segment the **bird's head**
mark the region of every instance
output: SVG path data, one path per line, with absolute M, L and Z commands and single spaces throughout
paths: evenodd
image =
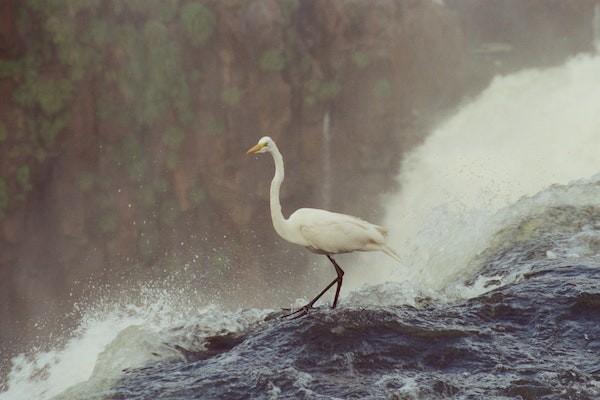
M 261 153 L 270 152 L 274 149 L 275 145 L 274 141 L 269 137 L 265 136 L 261 138 L 260 139 L 257 144 L 250 148 L 247 152 L 247 154 L 257 154 Z

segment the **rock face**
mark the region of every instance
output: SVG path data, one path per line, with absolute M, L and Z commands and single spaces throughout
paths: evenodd
M 565 2 L 558 0 L 533 0 L 529 1 L 509 0 L 492 0 L 483 2 L 475 0 L 447 0 L 446 3 L 460 14 L 461 25 L 467 39 L 467 45 L 471 50 L 471 57 L 474 61 L 469 70 L 471 81 L 480 82 L 478 86 L 487 84 L 490 72 L 505 74 L 524 67 L 539 67 L 560 63 L 568 56 L 581 52 L 593 51 L 594 21 L 595 8 L 600 3 L 596 0 L 583 0 L 575 2 Z
M 285 213 L 300 206 L 325 207 L 377 219 L 377 195 L 390 189 L 402 152 L 419 141 L 419 131 L 473 87 L 469 73 L 481 64 L 472 52 L 475 35 L 483 42 L 506 39 L 487 24 L 496 10 L 527 6 L 531 15 L 545 12 L 531 28 L 541 37 L 570 35 L 561 55 L 590 46 L 590 21 L 584 17 L 594 3 L 503 2 L 383 0 L 379 1 L 293 0 L 232 0 L 228 1 L 124 0 L 73 2 L 7 1 L 0 4 L 0 286 L 0 321 L 9 321 L 19 330 L 18 321 L 60 313 L 89 286 L 85 282 L 107 283 L 123 277 L 159 278 L 188 264 L 203 275 L 201 289 L 215 292 L 233 282 L 245 282 L 235 289 L 246 305 L 266 304 L 277 291 L 262 291 L 270 282 L 282 280 L 306 264 L 301 252 L 281 246 L 269 224 L 268 187 L 273 168 L 271 160 L 254 160 L 243 153 L 265 133 L 275 138 L 285 156 L 287 175 L 282 194 Z M 486 65 L 478 70 L 481 83 L 495 72 Z M 279 293 L 279 301 L 290 301 L 295 291 Z M 16 333 L 2 328 L 0 342 Z M 561 16 L 569 14 L 566 27 Z

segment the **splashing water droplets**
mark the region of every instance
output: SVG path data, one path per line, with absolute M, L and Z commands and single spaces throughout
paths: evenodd
M 388 201 L 384 225 L 390 228 L 390 242 L 400 253 L 405 263 L 401 268 L 386 261 L 369 268 L 368 272 L 358 272 L 347 275 L 351 287 L 388 280 L 405 281 L 427 290 L 442 290 L 477 267 L 471 263 L 478 253 L 484 250 L 495 233 L 515 217 L 514 212 L 497 213 L 525 196 L 531 196 L 554 184 L 566 184 L 573 180 L 590 177 L 600 170 L 600 56 L 580 55 L 570 60 L 563 66 L 541 70 L 533 69 L 498 78 L 476 99 L 463 107 L 430 135 L 422 145 L 406 158 L 398 177 L 400 192 Z M 545 207 L 544 198 L 529 205 L 535 209 Z M 357 264 L 368 265 L 366 258 L 362 257 Z M 526 215 L 530 210 L 520 210 Z

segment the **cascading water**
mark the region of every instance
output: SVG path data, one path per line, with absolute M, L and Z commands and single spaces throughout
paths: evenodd
M 495 79 L 487 90 L 463 107 L 430 135 L 423 145 L 405 159 L 398 180 L 401 191 L 389 200 L 383 225 L 391 228 L 390 240 L 406 262 L 399 268 L 386 260 L 365 273 L 348 274 L 353 285 L 394 280 L 425 288 L 442 289 L 458 275 L 469 273 L 474 266 L 469 263 L 489 244 L 491 236 L 505 223 L 498 211 L 514 203 L 521 197 L 533 195 L 553 184 L 566 184 L 573 180 L 588 178 L 600 171 L 600 57 L 596 55 L 582 55 L 572 59 L 562 66 L 543 70 L 528 70 Z M 358 264 L 370 263 L 363 257 Z M 533 204 L 534 208 L 545 204 Z
M 495 79 L 489 88 L 435 130 L 405 161 L 399 176 L 400 192 L 389 199 L 384 224 L 391 229 L 391 242 L 404 260 L 402 267 L 374 261 L 370 253 L 366 271 L 363 260 L 345 278 L 354 285 L 388 282 L 354 291 L 343 300 L 339 311 L 320 310 L 296 320 L 269 319 L 278 313 L 260 309 L 226 313 L 215 307 L 200 308 L 185 301 L 196 296 L 175 296 L 172 291 L 161 292 L 135 307 L 126 301 L 99 311 L 90 310 L 63 347 L 14 359 L 1 400 L 35 399 L 78 399 L 333 398 L 390 398 L 589 399 L 600 398 L 600 194 L 600 56 L 577 56 L 560 67 L 526 71 Z M 324 142 L 328 142 L 329 116 L 323 122 Z
M 20 355 L 12 360 L 12 367 L 8 375 L 8 389 L 0 394 L 2 400 L 63 398 L 68 399 L 90 399 L 118 381 L 125 369 L 140 367 L 155 360 L 183 359 L 183 355 L 168 343 L 189 347 L 200 346 L 205 338 L 224 332 L 243 331 L 264 318 L 270 310 L 250 310 L 235 313 L 225 311 L 207 301 L 199 300 L 206 305 L 198 308 L 199 294 L 179 288 L 162 289 L 148 285 L 136 297 L 124 292 L 118 301 L 104 301 L 100 299 L 83 313 L 79 327 L 69 335 L 71 339 L 57 349 Z

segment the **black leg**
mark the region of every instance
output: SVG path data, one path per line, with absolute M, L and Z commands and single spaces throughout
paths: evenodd
M 307 304 L 299 309 L 288 314 L 281 316 L 283 318 L 297 314 L 299 314 L 295 319 L 307 313 L 310 308 L 313 308 L 313 306 L 333 285 L 337 283 L 336 291 L 332 308 L 335 308 L 337 304 L 342 283 L 343 279 L 344 272 L 330 255 L 326 255 L 333 264 L 337 274 L 337 277 L 330 283 L 314 298 Z
M 332 307 L 332 308 L 336 308 L 341 288 L 343 281 L 344 272 L 341 268 L 336 262 L 330 255 L 327 255 L 327 256 L 334 266 L 337 274 L 336 282 L 337 282 L 336 292 L 334 297 L 334 301 Z
M 307 313 L 310 308 L 313 308 L 313 306 L 334 284 L 338 282 L 338 278 L 336 278 L 326 287 L 314 298 L 307 304 L 299 309 L 288 314 L 282 316 L 282 319 L 283 318 L 300 313 L 302 313 L 298 316 L 304 315 L 303 314 Z

